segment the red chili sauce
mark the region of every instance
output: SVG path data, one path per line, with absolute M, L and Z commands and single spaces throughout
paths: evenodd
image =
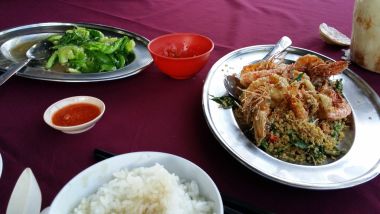
M 52 121 L 54 125 L 63 126 L 73 126 L 82 124 L 90 121 L 95 118 L 101 113 L 99 108 L 95 105 L 87 103 L 79 103 L 75 104 L 72 104 L 64 107 L 59 110 L 53 114 Z
M 192 49 L 187 47 L 188 48 L 178 48 L 174 45 L 167 47 L 164 48 L 162 53 L 161 54 L 166 57 L 175 58 L 185 58 L 194 57 L 198 55 L 195 50 Z

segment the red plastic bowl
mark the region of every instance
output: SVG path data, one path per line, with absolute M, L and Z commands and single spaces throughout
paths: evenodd
M 192 77 L 202 69 L 207 62 L 214 47 L 213 41 L 209 38 L 205 36 L 193 33 L 172 33 L 174 34 L 169 34 L 158 37 L 150 41 L 148 45 L 148 49 L 151 54 L 155 64 L 162 72 L 176 79 L 186 79 Z

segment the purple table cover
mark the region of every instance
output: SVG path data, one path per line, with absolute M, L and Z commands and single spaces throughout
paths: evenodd
M 122 28 L 139 34 L 151 39 L 164 34 L 175 32 L 193 32 L 203 34 L 211 38 L 215 43 L 215 48 L 207 65 L 193 78 L 185 80 L 175 80 L 165 75 L 152 65 L 136 76 L 112 81 L 92 83 L 64 83 L 33 80 L 15 76 L 0 87 L 0 152 L 3 158 L 4 167 L 0 182 L 0 213 L 4 213 L 13 188 L 19 175 L 27 166 L 32 169 L 41 188 L 43 201 L 42 207 L 48 206 L 62 187 L 79 172 L 95 163 L 93 156 L 94 147 L 117 153 L 125 153 L 139 151 L 157 151 L 170 153 L 186 158 L 203 168 L 213 179 L 222 193 L 265 210 L 280 213 L 380 213 L 380 178 L 378 177 L 364 184 L 347 189 L 324 191 L 305 190 L 287 186 L 274 182 L 255 173 L 238 162 L 220 145 L 211 132 L 203 115 L 201 102 L 202 88 L 206 77 L 212 65 L 220 58 L 233 50 L 252 45 L 272 44 L 285 34 L 293 39 L 293 45 L 319 52 L 337 60 L 343 55 L 342 48 L 326 45 L 319 37 L 318 27 L 323 21 L 335 27 L 347 35 L 351 33 L 354 0 L 289 0 L 277 1 L 255 0 L 186 0 L 182 1 L 158 0 L 108 0 L 71 0 L 41 1 L 1 0 L 0 5 L 0 30 L 28 24 L 47 22 L 85 22 L 102 24 Z M 93 129 L 85 133 L 74 135 L 64 134 L 51 128 L 44 123 L 42 116 L 47 107 L 58 100 L 76 95 L 88 95 L 97 97 L 103 100 L 107 108 L 104 116 Z M 370 84 L 379 95 L 380 89 L 380 75 L 351 64 L 350 68 Z

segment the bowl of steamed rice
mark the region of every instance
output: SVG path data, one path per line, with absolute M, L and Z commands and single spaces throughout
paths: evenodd
M 193 163 L 187 160 L 177 156 L 165 153 L 155 152 L 135 152 L 116 156 L 98 163 L 84 170 L 67 183 L 54 199 L 50 208 L 49 213 L 60 214 L 58 213 L 88 214 L 92 213 L 101 214 L 111 213 L 172 214 L 204 214 L 223 214 L 223 206 L 220 194 L 215 184 L 209 176 L 199 167 Z

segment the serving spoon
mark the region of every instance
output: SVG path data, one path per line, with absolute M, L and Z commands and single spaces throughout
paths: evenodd
M 250 64 L 254 64 L 259 62 L 273 59 L 273 58 L 278 56 L 284 52 L 292 43 L 291 39 L 287 36 L 283 36 L 269 52 L 260 60 L 256 60 L 249 63 Z M 224 79 L 224 85 L 229 95 L 237 101 L 239 101 L 239 97 L 242 91 L 242 86 L 240 82 L 240 79 L 234 75 L 226 75 Z
M 51 46 L 51 42 L 46 41 L 42 41 L 35 44 L 30 48 L 28 50 L 26 53 L 27 59 L 13 66 L 8 70 L 1 75 L 0 78 L 0 86 L 3 84 L 12 76 L 26 66 L 33 60 L 38 61 L 45 59 L 49 57 L 51 52 L 50 48 Z

